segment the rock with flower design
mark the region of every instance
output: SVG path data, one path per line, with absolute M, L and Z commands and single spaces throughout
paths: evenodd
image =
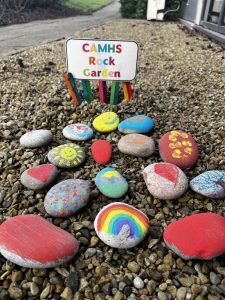
M 93 135 L 93 131 L 88 125 L 79 123 L 75 123 L 77 124 L 73 124 L 66 126 L 63 130 L 63 134 L 67 139 L 72 140 L 78 141 L 82 141 L 90 139 Z
M 174 164 L 181 168 L 188 168 L 193 166 L 197 162 L 199 154 L 198 151 L 198 147 L 195 141 L 192 136 L 185 132 L 180 130 L 175 130 L 169 132 L 165 134 L 160 138 L 159 145 L 159 149 L 161 158 L 166 162 Z
M 83 149 L 77 145 L 72 143 L 67 144 L 61 145 L 52 149 L 48 154 L 48 160 L 57 167 L 69 169 L 72 168 L 77 167 L 82 164 L 85 159 L 85 153 Z
M 87 204 L 90 192 L 90 186 L 88 181 L 77 179 L 68 179 L 57 184 L 51 188 L 48 192 L 45 197 L 44 204 L 45 209 L 49 215 L 56 217 L 65 217 L 69 216 L 73 214 L 79 210 Z

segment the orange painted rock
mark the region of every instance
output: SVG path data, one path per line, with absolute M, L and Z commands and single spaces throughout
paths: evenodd
M 57 266 L 66 262 L 73 258 L 78 251 L 79 245 L 78 241 L 71 234 L 52 224 L 40 216 L 36 215 L 18 215 L 20 216 L 12 217 L 0 225 L 0 252 L 5 258 L 18 265 L 29 268 L 48 268 Z
M 184 259 L 211 259 L 225 253 L 225 218 L 220 215 L 213 213 L 201 213 L 183 218 L 170 224 L 165 230 L 163 235 L 166 245 L 173 251 L 178 255 Z
M 108 141 L 104 140 L 97 140 L 99 141 L 95 141 L 91 146 L 91 150 L 93 158 L 95 161 L 101 164 L 106 164 L 111 160 L 112 154 L 112 147 L 110 143 Z
M 198 158 L 198 147 L 195 141 L 192 137 L 192 136 L 185 132 L 180 130 L 174 130 L 176 131 L 171 131 L 167 133 L 162 136 L 159 142 L 159 147 L 160 155 L 163 160 L 163 161 L 174 164 L 181 168 L 188 168 L 192 166 L 197 162 Z

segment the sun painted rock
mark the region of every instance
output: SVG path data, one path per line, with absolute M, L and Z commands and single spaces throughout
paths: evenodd
M 101 192 L 101 193 L 110 198 L 119 198 L 123 196 L 127 192 L 128 188 L 128 184 L 125 178 L 116 170 L 114 168 L 106 167 L 98 173 L 95 179 L 95 183 L 98 188 Z
M 58 170 L 57 169 L 54 165 L 50 164 L 45 164 L 41 165 L 38 165 L 40 166 L 30 168 L 23 172 L 21 176 L 21 183 L 26 187 L 33 190 L 39 190 L 44 188 L 51 184 L 56 178 L 58 174 Z
M 127 154 L 132 156 L 143 157 L 148 157 L 152 155 L 154 153 L 155 149 L 155 144 L 152 138 L 149 137 L 141 134 L 132 133 L 134 134 L 128 134 L 124 136 L 120 139 L 118 144 L 118 148 L 122 153 Z
M 110 143 L 108 141 L 104 140 L 97 140 L 99 141 L 95 141 L 91 146 L 91 150 L 93 158 L 95 161 L 101 164 L 106 164 L 111 160 L 112 154 L 112 147 Z
M 57 266 L 66 262 L 73 258 L 78 251 L 79 245 L 78 241 L 71 234 L 52 224 L 40 216 L 36 215 L 18 215 L 7 220 L 0 225 L 0 252 L 5 258 L 14 263 L 23 267 L 32 268 L 48 268 Z
M 192 190 L 204 196 L 208 197 L 212 199 L 225 199 L 225 172 L 221 171 L 211 170 L 213 171 L 207 171 L 201 174 L 190 181 L 190 186 Z
M 164 236 L 164 240 L 167 246 L 178 255 L 184 259 L 211 259 L 225 253 L 225 218 L 220 215 L 213 213 L 200 213 L 194 215 L 183 218 L 170 224 L 165 230 L 163 236 Z
M 25 134 L 21 136 L 20 141 L 21 146 L 29 148 L 36 148 L 48 145 L 52 140 L 53 136 L 51 132 L 49 130 L 41 129 L 39 130 L 35 130 L 28 132 Z
M 102 132 L 110 132 L 116 130 L 118 126 L 119 122 L 119 118 L 117 114 L 113 112 L 107 112 L 103 113 L 94 119 L 93 124 L 93 126 L 97 131 Z
M 177 199 L 185 193 L 188 188 L 188 180 L 186 176 L 182 170 L 176 166 L 172 164 L 166 163 L 155 163 L 146 167 L 143 172 L 144 179 L 147 187 L 150 193 L 155 197 L 164 200 L 168 200 Z
M 73 214 L 79 210 L 87 204 L 90 193 L 90 186 L 88 181 L 77 179 L 68 179 L 57 184 L 52 187 L 48 192 L 45 197 L 44 204 L 45 209 L 49 215 L 56 217 L 65 217 L 69 216 Z
M 149 117 L 145 115 L 139 115 L 131 117 L 130 117 L 124 120 L 119 124 L 118 128 L 120 132 L 125 133 L 146 133 L 150 131 L 153 128 L 154 124 L 153 120 Z
M 106 244 L 112 247 L 122 249 L 135 247 L 138 244 L 143 240 L 148 232 L 150 225 L 148 217 L 144 213 L 130 205 L 124 203 L 118 202 L 114 202 L 104 207 L 98 214 L 95 219 L 94 223 L 94 227 L 97 234 L 102 241 Z
M 192 136 L 183 131 L 179 130 L 174 130 L 176 131 L 171 131 L 163 135 L 160 139 L 159 143 L 159 147 L 160 155 L 163 160 L 163 161 L 174 164 L 181 168 L 187 168 L 191 167 L 197 162 L 199 154 L 198 153 L 198 147 L 195 141 L 192 137 Z
M 78 124 L 73 124 L 66 126 L 63 130 L 63 135 L 68 139 L 78 141 L 82 141 L 90 139 L 93 135 L 93 131 L 88 125 L 84 124 L 76 123 Z
M 70 144 L 64 144 L 52 149 L 48 154 L 48 160 L 53 164 L 61 168 L 65 168 L 67 169 L 77 167 L 82 164 L 85 159 L 85 153 L 83 149 L 77 145 L 72 143 L 68 143 Z

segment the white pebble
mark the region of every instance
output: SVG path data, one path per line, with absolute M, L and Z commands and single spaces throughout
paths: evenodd
M 133 281 L 134 285 L 137 289 L 142 289 L 144 287 L 144 283 L 142 279 L 140 277 L 136 277 Z

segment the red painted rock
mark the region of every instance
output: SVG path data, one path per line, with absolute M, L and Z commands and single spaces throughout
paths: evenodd
M 31 168 L 23 172 L 21 176 L 21 183 L 26 187 L 33 190 L 39 190 L 44 188 L 51 184 L 56 179 L 58 172 L 57 168 L 54 165 L 50 164 L 44 164 L 36 167 Z
M 37 215 L 18 215 L 20 216 L 12 217 L 0 225 L 0 252 L 5 258 L 18 265 L 30 268 L 48 268 L 57 266 L 72 259 L 78 251 L 79 245 L 77 240 L 69 233 L 59 228 Z
M 174 130 L 176 131 L 171 131 L 167 133 L 162 136 L 159 142 L 159 147 L 160 155 L 163 160 L 163 161 L 171 163 L 176 165 L 181 168 L 188 168 L 192 166 L 197 162 L 198 158 L 198 148 L 196 143 L 192 136 L 183 131 L 179 130 Z
M 213 213 L 198 213 L 184 218 L 179 220 L 172 223 L 165 229 L 164 234 L 164 240 L 167 246 L 179 256 L 185 259 L 210 259 L 216 257 L 225 253 L 225 218 L 217 214 Z
M 101 164 L 107 164 L 110 160 L 112 156 L 112 147 L 110 143 L 108 141 L 104 140 L 99 140 L 95 142 L 91 145 L 91 150 L 93 157 L 95 161 Z

